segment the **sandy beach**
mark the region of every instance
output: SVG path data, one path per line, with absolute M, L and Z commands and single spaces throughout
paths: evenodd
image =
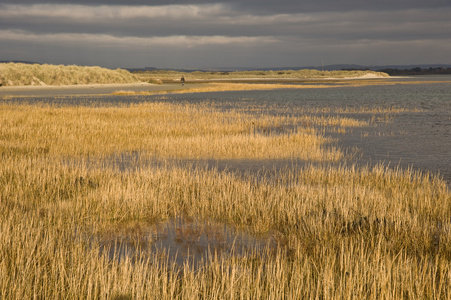
M 146 91 L 163 91 L 185 89 L 190 87 L 190 85 L 181 86 L 181 84 L 160 84 L 162 85 L 145 83 L 135 83 L 131 84 L 103 84 L 81 85 L 48 86 L 7 86 L 0 87 L 0 98 L 17 97 L 45 97 L 64 96 L 87 95 L 107 95 L 122 90 L 139 92 Z

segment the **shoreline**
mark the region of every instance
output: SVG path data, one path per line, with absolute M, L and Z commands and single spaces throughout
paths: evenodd
M 197 79 L 187 80 L 183 86 L 178 79 L 167 80 L 160 84 L 142 82 L 119 84 L 102 84 L 68 85 L 18 86 L 4 86 L 0 87 L 0 99 L 4 99 L 26 97 L 47 97 L 70 96 L 93 96 L 124 95 L 122 96 L 192 93 L 232 91 L 266 90 L 285 89 L 331 88 L 374 85 L 429 83 L 412 80 L 413 81 L 403 81 L 411 77 L 390 76 L 388 77 L 369 74 L 369 76 L 352 77 L 344 78 L 239 78 L 217 79 Z
M 310 85 L 300 85 L 290 88 L 308 88 L 315 87 L 319 88 L 325 86 L 312 86 L 311 83 L 331 81 L 335 82 L 367 79 L 368 80 L 388 79 L 391 77 L 375 76 L 363 76 L 359 77 L 339 78 L 236 78 L 220 79 L 195 79 L 187 80 L 182 87 L 179 79 L 166 80 L 161 84 L 142 82 L 119 84 L 94 84 L 72 85 L 38 85 L 16 86 L 0 86 L 0 99 L 20 97 L 41 97 L 64 96 L 103 95 L 107 95 L 118 94 L 126 92 L 129 94 L 140 94 L 181 93 L 200 92 L 207 91 L 209 92 L 231 90 L 242 90 L 236 85 L 246 86 L 244 90 L 274 89 L 288 83 L 305 83 Z M 230 86 L 224 89 L 225 84 Z M 232 89 L 231 85 L 235 85 Z
M 206 82 L 241 81 L 245 82 L 248 81 L 271 81 L 278 82 L 276 81 L 285 82 L 306 82 L 320 80 L 350 80 L 373 79 L 409 78 L 407 77 L 402 77 L 382 76 L 374 74 L 367 74 L 357 77 L 329 77 L 295 78 L 297 77 L 289 78 L 267 77 L 246 77 L 224 78 L 215 78 L 201 79 L 203 78 L 187 79 L 185 82 L 195 83 L 193 82 Z M 133 83 L 119 83 L 97 84 L 83 84 L 61 85 L 26 85 L 4 86 L 0 86 L 1 89 L 19 89 L 34 88 L 38 89 L 40 88 L 44 89 L 79 88 L 84 88 L 89 87 L 93 88 L 102 87 L 137 86 L 160 86 L 161 84 L 150 83 L 146 82 L 137 82 Z M 166 79 L 165 82 L 173 82 L 180 83 L 180 79 Z
M 104 95 L 108 95 L 116 91 L 123 89 L 127 89 L 137 91 L 137 92 L 142 91 L 154 90 L 155 91 L 179 88 L 174 86 L 174 84 L 164 84 L 160 85 L 142 82 L 137 83 L 117 84 L 98 84 L 76 85 L 56 85 L 34 86 L 4 86 L 0 87 L 0 99 L 22 97 L 45 97 L 68 96 L 85 96 Z

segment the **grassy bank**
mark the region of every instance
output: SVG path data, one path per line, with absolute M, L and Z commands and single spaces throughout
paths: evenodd
M 0 66 L 0 83 L 4 86 L 18 86 L 67 85 L 98 84 L 117 84 L 141 82 L 146 82 L 158 84 L 165 82 L 171 82 L 178 81 L 183 75 L 188 81 L 205 80 L 257 79 L 300 79 L 323 78 L 358 78 L 364 76 L 371 76 L 384 77 L 389 75 L 380 72 L 366 71 L 328 71 L 306 70 L 295 71 L 291 70 L 277 71 L 251 71 L 229 72 L 190 72 L 168 71 L 163 70 L 155 71 L 137 72 L 131 73 L 125 70 L 119 69 L 114 70 L 98 67 L 93 67 L 70 65 L 61 65 L 10 63 L 2 63 Z
M 2 63 L 0 66 L 0 82 L 4 86 L 25 86 L 30 85 L 34 86 L 49 85 L 70 85 L 93 84 L 110 84 L 133 83 L 141 81 L 128 71 L 119 69 L 114 70 L 98 67 L 74 66 L 76 65 L 67 66 L 61 65 L 10 63 Z
M 274 299 L 294 298 L 357 299 L 403 298 L 450 299 L 451 261 L 451 196 L 445 183 L 435 176 L 380 166 L 370 168 L 315 166 L 277 171 L 272 176 L 250 173 L 241 174 L 213 169 L 196 168 L 180 163 L 154 166 L 142 164 L 146 159 L 185 158 L 242 158 L 259 160 L 284 158 L 287 154 L 312 161 L 337 161 L 342 157 L 340 149 L 336 149 L 319 133 L 323 127 L 347 128 L 372 124 L 341 116 L 331 117 L 311 115 L 309 111 L 297 117 L 245 114 L 239 107 L 222 112 L 210 104 L 185 104 L 148 103 L 108 107 L 55 107 L 43 104 L 31 105 L 5 104 L 0 106 L 0 203 L 0 299 L 42 298 L 125 299 L 221 299 L 225 298 Z M 188 264 L 181 268 L 166 258 L 165 253 L 151 252 L 142 247 L 146 225 L 180 215 L 234 225 L 254 234 L 271 234 L 279 246 L 264 253 L 248 253 L 244 255 L 218 255 L 197 268 Z M 125 233 L 140 251 L 135 256 L 120 260 L 102 251 L 102 236 L 121 236 Z M 143 153 L 142 159 L 132 160 L 126 171 L 111 163 L 111 155 L 131 151 Z M 374 113 L 374 119 L 396 116 L 397 110 L 369 109 L 352 113 Z
M 222 80 L 245 79 L 302 79 L 325 78 L 358 78 L 366 75 L 370 75 L 378 77 L 389 77 L 386 73 L 371 71 L 330 71 L 308 70 L 301 70 L 257 71 L 243 71 L 221 72 L 209 72 L 205 71 L 185 72 L 166 70 L 144 71 L 136 72 L 132 73 L 143 81 L 147 81 L 155 79 L 166 81 L 180 80 L 183 75 L 186 80 Z

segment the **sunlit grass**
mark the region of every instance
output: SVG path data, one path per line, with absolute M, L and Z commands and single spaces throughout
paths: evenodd
M 195 81 L 188 85 L 182 86 L 178 89 L 159 90 L 137 91 L 122 89 L 120 89 L 112 93 L 112 95 L 124 96 L 147 95 L 183 94 L 192 93 L 225 92 L 223 91 L 240 91 L 263 90 L 290 89 L 313 89 L 349 87 L 356 87 L 376 85 L 418 84 L 425 84 L 425 82 L 413 82 L 409 81 L 405 82 L 401 81 L 380 79 L 376 80 L 366 80 L 362 79 L 350 80 L 342 80 L 338 79 L 332 82 L 303 83 L 295 83 L 290 84 L 284 83 L 260 83 L 262 82 L 246 83 L 218 82 L 196 83 Z M 428 81 L 429 84 L 434 82 Z
M 318 161 L 336 161 L 339 149 L 327 148 L 327 139 L 318 134 L 317 129 L 326 126 L 338 128 L 362 127 L 371 124 L 347 117 L 307 115 L 296 117 L 246 114 L 239 107 L 222 112 L 210 104 L 174 104 L 156 103 L 102 107 L 3 104 L 0 108 L 0 299 L 50 298 L 117 299 L 217 299 L 221 298 L 298 299 L 339 299 L 392 298 L 446 299 L 451 297 L 451 289 L 448 283 L 451 279 L 451 197 L 446 183 L 433 175 L 379 165 L 374 167 L 313 166 L 243 174 L 198 167 L 178 162 L 147 166 L 139 159 L 130 161 L 125 171 L 108 162 L 112 154 L 133 151 L 145 153 L 160 161 L 166 158 L 229 158 L 276 159 L 285 157 L 286 153 L 314 161 L 313 157 L 303 155 L 295 146 L 319 153 Z M 165 253 L 150 252 L 145 248 L 134 257 L 110 258 L 98 240 L 101 236 L 130 235 L 138 247 L 146 225 L 180 216 L 233 225 L 254 234 L 269 234 L 279 243 L 278 248 L 262 253 L 249 253 L 242 255 L 217 255 L 199 266 L 186 264 L 182 267 L 170 261 Z M 363 113 L 396 114 L 396 109 L 366 108 Z
M 56 298 L 66 297 L 107 298 L 114 294 L 136 297 L 197 297 L 255 296 L 280 298 L 290 294 L 305 297 L 360 298 L 381 296 L 433 298 L 448 298 L 451 292 L 446 282 L 450 277 L 451 241 L 449 233 L 450 196 L 445 184 L 436 178 L 407 171 L 392 171 L 381 166 L 370 169 L 308 167 L 302 170 L 281 172 L 276 181 L 258 179 L 251 175 L 243 178 L 225 172 L 179 167 L 142 169 L 126 173 L 106 169 L 70 167 L 57 161 L 35 158 L 6 158 L 0 168 L 2 206 L 1 210 L 0 267 L 3 276 L 0 282 L 0 295 L 10 299 L 37 296 Z M 100 254 L 96 244 L 88 244 L 90 238 L 120 224 L 138 221 L 150 223 L 180 214 L 230 223 L 256 233 L 272 232 L 280 243 L 279 251 L 262 256 L 219 257 L 196 271 L 188 266 L 180 271 L 160 254 L 144 252 L 143 260 L 133 262 L 129 259 L 118 262 Z M 158 289 L 142 287 L 157 283 Z
M 174 94 L 197 93 L 212 92 L 235 91 L 260 90 L 287 89 L 295 89 L 318 88 L 329 88 L 333 86 L 325 85 L 299 85 L 277 84 L 270 84 L 248 83 L 209 83 L 203 85 L 199 87 L 195 85 L 191 87 L 183 88 L 185 89 L 162 91 L 138 91 L 120 90 L 113 93 L 113 95 L 143 95 L 166 94 Z
M 3 86 L 19 86 L 34 85 L 38 86 L 45 85 L 71 85 L 115 83 L 119 84 L 126 83 L 135 83 L 141 81 L 128 71 L 120 69 L 112 70 L 99 67 L 78 66 L 74 65 L 68 66 L 60 65 L 11 63 L 0 63 L 0 81 Z
M 149 155 L 164 158 L 239 158 L 256 159 L 297 158 L 316 161 L 336 161 L 343 156 L 341 151 L 329 145 L 332 141 L 320 135 L 310 126 L 302 126 L 307 122 L 320 125 L 324 124 L 336 126 L 364 126 L 364 123 L 347 118 L 323 119 L 311 117 L 299 118 L 293 117 L 289 118 L 265 115 L 256 116 L 236 111 L 221 112 L 206 105 L 177 105 L 161 103 L 150 103 L 120 107 L 65 107 L 14 105 L 1 105 L 0 118 L 3 125 L 0 131 L 1 151 L 5 153 L 18 153 L 43 154 L 62 156 L 78 156 L 83 155 L 106 156 L 123 152 L 140 151 Z M 278 134 L 269 134 L 277 130 Z

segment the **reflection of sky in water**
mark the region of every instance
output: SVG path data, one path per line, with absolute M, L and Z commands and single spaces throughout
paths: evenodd
M 257 254 L 261 255 L 277 249 L 277 240 L 269 234 L 262 236 L 257 236 L 238 230 L 234 226 L 207 221 L 201 221 L 183 217 L 178 218 L 140 228 L 134 231 L 129 229 L 126 233 L 113 233 L 100 236 L 98 241 L 102 252 L 106 251 L 110 259 L 116 259 L 120 261 L 126 258 L 135 259 L 137 254 L 142 258 L 145 254 L 158 253 L 170 263 L 174 262 L 180 267 L 186 262 L 199 268 L 201 262 L 207 262 L 215 257 L 226 258 L 230 256 L 250 255 Z

